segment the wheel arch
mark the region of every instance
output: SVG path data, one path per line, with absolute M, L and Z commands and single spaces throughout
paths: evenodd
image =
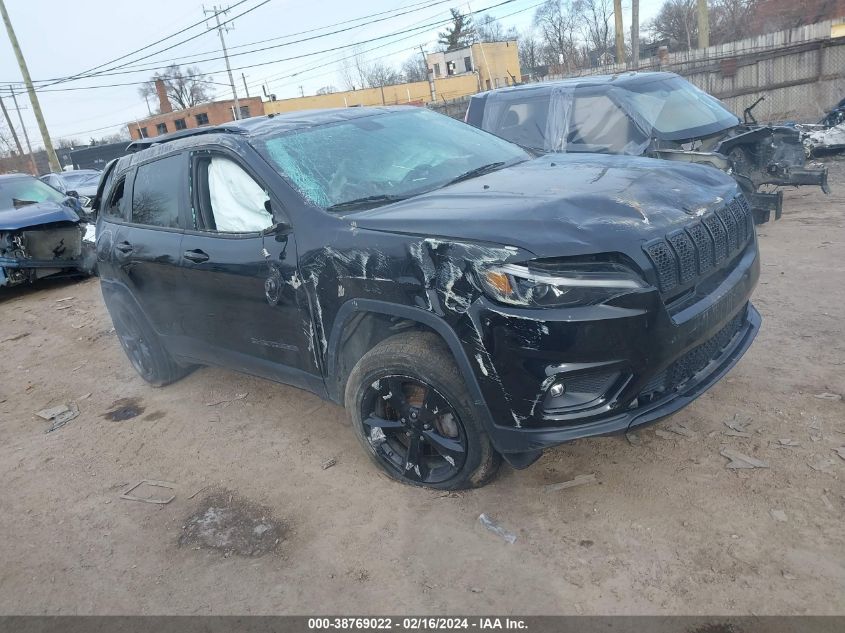
M 353 299 L 343 304 L 337 314 L 330 333 L 326 363 L 326 385 L 330 397 L 342 405 L 346 381 L 353 366 L 344 367 L 344 348 L 349 338 L 350 326 L 355 329 L 357 315 L 373 315 L 367 318 L 394 322 L 398 319 L 409 322 L 408 329 L 421 329 L 433 332 L 443 341 L 464 378 L 468 389 L 481 419 L 488 428 L 492 428 L 492 417 L 484 399 L 471 364 L 456 334 L 448 324 L 433 314 L 421 308 L 399 305 L 371 299 Z M 382 340 L 400 332 L 405 328 L 401 328 L 390 330 L 386 329 L 366 339 L 364 352 L 368 351 Z

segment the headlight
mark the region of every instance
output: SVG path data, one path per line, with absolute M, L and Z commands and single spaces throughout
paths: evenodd
M 542 270 L 524 265 L 513 264 L 484 267 L 478 271 L 483 288 L 492 299 L 505 303 L 533 307 L 555 307 L 598 304 L 635 290 L 647 287 L 646 283 L 633 271 L 619 264 L 598 262 L 584 263 L 569 263 L 551 268 L 544 266 Z

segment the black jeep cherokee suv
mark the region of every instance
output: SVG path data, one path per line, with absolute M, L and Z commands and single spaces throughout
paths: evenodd
M 103 295 L 122 346 L 140 375 L 155 386 L 170 383 L 196 364 L 215 364 L 301 387 L 345 406 L 367 454 L 391 476 L 409 483 L 447 489 L 481 485 L 494 475 L 502 456 L 516 468 L 528 466 L 548 447 L 576 438 L 620 432 L 659 419 L 687 405 L 724 375 L 748 349 L 759 328 L 760 316 L 748 301 L 759 275 L 758 247 L 748 206 L 731 177 L 707 167 L 623 156 L 555 155 L 533 158 L 515 145 L 467 125 L 416 107 L 331 110 L 262 117 L 140 141 L 105 171 L 95 203 L 100 211 L 97 244 Z

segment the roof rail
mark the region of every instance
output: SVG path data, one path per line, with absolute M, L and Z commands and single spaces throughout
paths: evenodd
M 146 149 L 154 145 L 165 143 L 189 137 L 194 136 L 212 133 L 223 133 L 244 134 L 245 130 L 242 128 L 223 124 L 215 126 L 186 129 L 163 135 L 145 138 L 133 141 L 125 148 L 128 153 L 132 153 Z

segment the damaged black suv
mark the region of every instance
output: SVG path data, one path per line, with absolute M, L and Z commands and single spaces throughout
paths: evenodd
M 733 179 L 718 171 L 701 166 L 622 156 L 552 155 L 534 158 L 519 147 L 480 130 L 416 107 L 345 109 L 267 116 L 140 141 L 104 172 L 95 204 L 99 211 L 97 250 L 103 295 L 122 346 L 139 374 L 155 386 L 170 383 L 196 365 L 219 365 L 304 388 L 347 407 L 356 434 L 372 459 L 391 476 L 408 483 L 448 489 L 482 485 L 494 475 L 502 457 L 516 468 L 529 466 L 549 447 L 580 437 L 623 432 L 679 410 L 719 380 L 749 348 L 761 321 L 749 300 L 760 271 L 751 211 Z

